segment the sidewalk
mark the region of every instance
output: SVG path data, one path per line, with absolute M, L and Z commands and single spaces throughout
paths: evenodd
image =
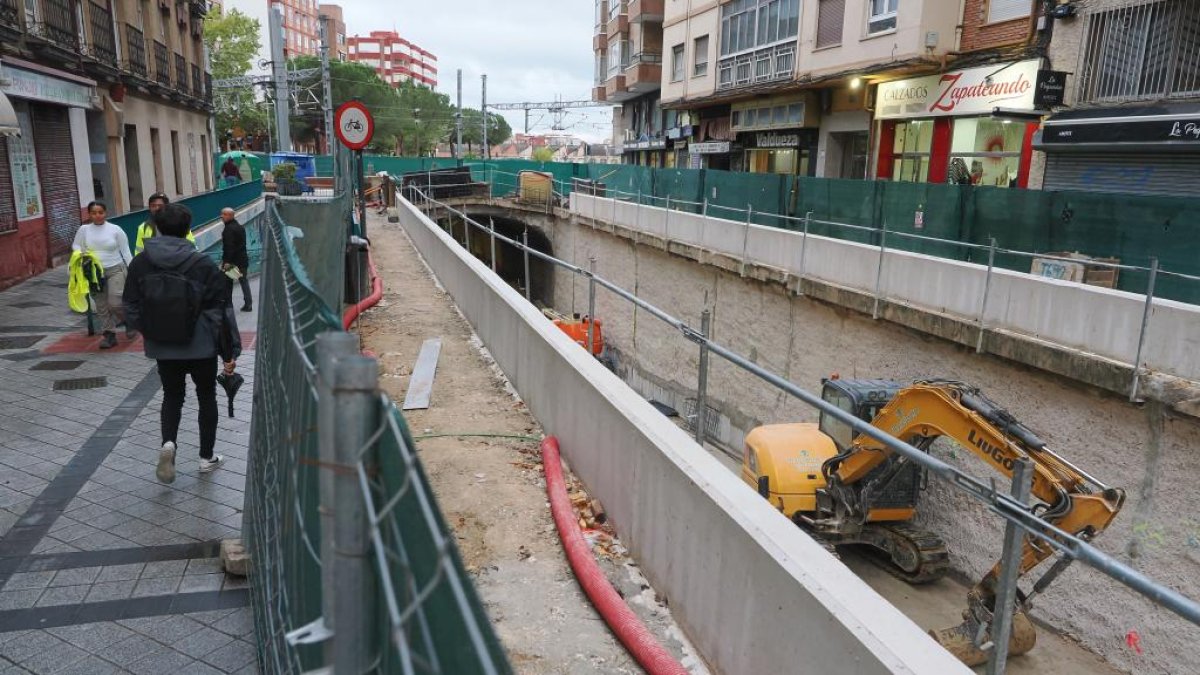
M 216 452 L 225 456 L 227 462 L 214 473 L 199 477 L 195 398 L 191 385 L 180 432 L 177 481 L 169 486 L 157 483 L 154 473 L 158 447 L 161 392 L 154 364 L 143 356 L 140 339 L 104 353 L 97 349 L 99 337 L 87 338 L 83 317 L 67 311 L 65 267 L 0 293 L 0 521 L 0 675 L 23 673 L 181 673 L 254 673 L 255 642 L 246 580 L 223 575 L 217 556 L 221 539 L 240 536 L 253 383 L 255 315 L 239 313 L 244 349 L 237 368 L 248 379 L 237 397 L 234 420 L 228 417 L 223 390 L 219 390 L 221 416 Z

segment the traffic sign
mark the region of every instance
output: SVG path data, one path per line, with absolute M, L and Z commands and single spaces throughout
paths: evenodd
M 336 136 L 349 149 L 358 151 L 363 149 L 370 143 L 374 129 L 374 123 L 372 115 L 362 103 L 355 101 L 350 101 L 339 107 L 335 114 L 334 126 Z

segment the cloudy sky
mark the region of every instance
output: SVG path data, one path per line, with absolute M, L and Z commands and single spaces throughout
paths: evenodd
M 456 69 L 463 69 L 464 106 L 478 108 L 481 100 L 480 74 L 487 73 L 489 103 L 590 99 L 594 68 L 591 47 L 594 8 L 592 0 L 522 0 L 515 2 L 485 0 L 341 0 L 349 35 L 366 34 L 373 30 L 396 30 L 403 37 L 438 56 L 438 90 L 454 98 Z M 603 141 L 611 136 L 611 110 L 602 108 L 568 111 L 563 124 L 568 132 L 592 141 Z M 264 59 L 267 51 L 267 0 L 226 0 L 226 5 L 260 19 L 263 29 Z M 530 111 L 531 132 L 549 132 L 554 119 L 544 111 Z M 504 113 L 516 133 L 522 130 L 525 118 L 520 110 Z

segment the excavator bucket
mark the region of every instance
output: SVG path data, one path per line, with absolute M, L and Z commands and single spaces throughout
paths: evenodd
M 966 611 L 964 621 L 956 626 L 940 630 L 932 630 L 928 633 L 948 651 L 968 666 L 972 667 L 986 663 L 990 655 L 990 651 L 985 651 L 976 646 L 975 638 L 979 633 L 980 624 Z M 1036 642 L 1036 627 L 1023 611 L 1014 612 L 1012 631 L 1009 643 L 1009 655 L 1013 656 L 1023 654 L 1031 650 Z M 991 637 L 985 635 L 983 642 L 987 643 Z

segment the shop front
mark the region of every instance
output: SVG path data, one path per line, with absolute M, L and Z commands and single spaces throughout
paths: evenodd
M 706 111 L 698 126 L 693 141 L 688 145 L 687 168 L 696 169 L 730 170 L 732 157 L 735 153 L 740 153 L 740 148 L 734 144 L 736 136 L 731 127 L 728 106 L 722 109 Z
M 1035 86 L 1039 76 L 1039 59 L 1004 64 L 998 64 L 878 84 L 875 115 L 878 126 L 878 143 L 875 156 L 876 178 L 897 181 L 967 184 L 1003 187 L 1027 187 L 1032 150 L 1032 141 L 1044 112 L 1035 107 Z
M 769 173 L 808 176 L 815 176 L 819 118 L 814 96 L 807 92 L 784 97 L 733 104 L 731 114 L 731 127 L 743 152 L 733 169 L 754 173 Z

